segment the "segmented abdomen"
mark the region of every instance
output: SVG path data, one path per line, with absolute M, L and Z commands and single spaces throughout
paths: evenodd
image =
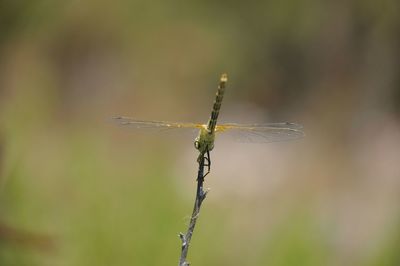
M 212 113 L 208 123 L 207 128 L 209 132 L 214 132 L 216 126 L 219 113 L 225 90 L 225 88 L 227 80 L 227 74 L 222 74 L 220 80 L 218 87 L 217 93 L 216 94 L 216 98 L 213 107 Z

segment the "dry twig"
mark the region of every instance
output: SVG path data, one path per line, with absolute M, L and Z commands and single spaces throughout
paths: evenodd
M 191 238 L 193 234 L 196 224 L 198 218 L 200 213 L 201 206 L 203 202 L 206 197 L 208 191 L 205 191 L 203 187 L 205 174 L 204 175 L 205 159 L 204 154 L 199 161 L 199 166 L 197 178 L 197 185 L 196 196 L 193 210 L 188 228 L 187 232 L 184 234 L 180 232 L 179 236 L 182 242 L 181 254 L 179 262 L 179 266 L 188 266 L 190 265 L 186 260 L 190 244 Z

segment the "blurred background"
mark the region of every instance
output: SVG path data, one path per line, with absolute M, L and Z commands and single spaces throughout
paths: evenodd
M 220 135 L 212 152 L 213 168 L 205 183 L 211 190 L 205 202 L 192 242 L 188 259 L 193 265 L 268 265 L 281 266 L 360 265 L 364 266 L 400 264 L 400 121 L 400 5 L 397 0 L 307 1 L 282 0 L 260 1 L 100 1 L 0 0 L 0 265 L 10 266 L 165 265 L 177 265 L 181 246 L 177 233 L 186 230 L 194 201 L 197 151 L 193 147 L 194 132 L 151 132 L 122 128 L 110 123 L 109 118 L 115 115 L 127 115 L 137 119 L 197 122 L 207 122 L 211 109 L 219 76 L 223 72 L 229 73 L 229 81 L 219 119 L 223 122 L 251 123 L 291 121 L 305 125 L 306 138 L 300 141 L 269 144 L 242 144 Z

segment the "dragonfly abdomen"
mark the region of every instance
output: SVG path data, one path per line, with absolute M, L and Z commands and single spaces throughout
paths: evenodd
M 227 79 L 227 74 L 222 74 L 219 84 L 218 89 L 216 94 L 216 98 L 214 103 L 213 108 L 210 119 L 208 123 L 207 128 L 209 132 L 214 132 L 217 122 L 218 117 L 222 102 L 225 90 Z

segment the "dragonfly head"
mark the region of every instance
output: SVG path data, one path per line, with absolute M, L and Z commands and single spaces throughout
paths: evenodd
M 199 134 L 196 138 L 194 142 L 194 145 L 197 150 L 201 153 L 203 154 L 207 152 L 207 151 L 211 151 L 214 147 L 214 142 L 215 134 L 208 131 L 207 127 L 203 127 L 205 128 L 201 128 Z

